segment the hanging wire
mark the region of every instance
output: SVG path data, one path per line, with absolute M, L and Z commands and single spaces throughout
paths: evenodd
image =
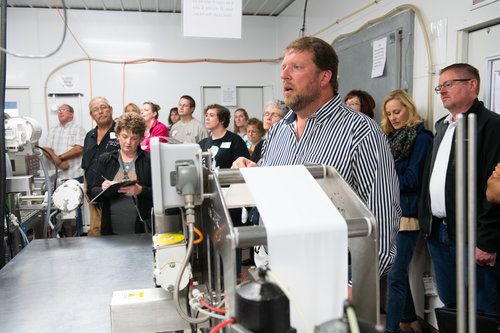
M 0 51 L 13 56 L 21 58 L 38 59 L 42 59 L 47 58 L 53 55 L 59 51 L 64 43 L 66 36 L 66 32 L 67 30 L 65 25 L 64 27 L 62 40 L 56 49 L 52 52 L 48 54 L 44 55 L 27 55 L 13 52 L 6 49 L 2 47 L 0 47 Z M 65 2 L 64 0 L 61 0 L 62 2 L 64 17 L 64 21 L 67 22 L 67 12 Z
M 303 22 L 302 27 L 300 31 L 300 37 L 304 37 L 305 36 L 305 32 L 306 16 L 306 12 L 307 8 L 308 0 L 305 0 L 304 10 L 303 15 Z

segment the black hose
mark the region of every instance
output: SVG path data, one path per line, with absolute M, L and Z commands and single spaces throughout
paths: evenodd
M 0 214 L 1 218 L 0 237 L 0 269 L 5 265 L 5 251 L 4 243 L 5 227 L 4 229 L 6 213 L 5 211 L 6 193 L 6 168 L 5 145 L 5 122 L 4 115 L 2 115 L 0 122 L 0 177 L 1 181 L 0 188 Z M 0 105 L 2 110 L 5 110 L 5 96 L 6 74 L 6 56 L 4 52 L 0 52 Z M 0 46 L 5 49 L 6 45 L 6 37 L 7 17 L 6 13 L 7 7 L 7 0 L 1 0 L 0 29 Z

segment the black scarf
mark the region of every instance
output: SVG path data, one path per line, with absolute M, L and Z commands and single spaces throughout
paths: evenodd
M 395 162 L 398 162 L 405 159 L 409 157 L 411 152 L 412 147 L 417 135 L 417 129 L 420 124 L 411 127 L 407 126 L 400 129 L 393 133 L 389 134 L 388 139 L 391 151 Z

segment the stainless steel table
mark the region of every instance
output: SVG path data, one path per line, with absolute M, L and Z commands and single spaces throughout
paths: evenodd
M 145 234 L 138 235 L 34 240 L 0 271 L 0 332 L 111 332 L 109 307 L 113 291 L 120 290 L 148 288 L 154 288 L 152 267 L 153 259 L 151 235 Z

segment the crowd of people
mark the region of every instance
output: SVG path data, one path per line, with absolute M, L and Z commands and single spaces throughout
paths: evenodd
M 68 105 L 61 105 L 58 114 L 60 123 L 50 134 L 47 143 L 47 153 L 68 178 L 83 179 L 91 209 L 89 236 L 130 233 L 148 231 L 152 200 L 149 146 L 152 136 L 178 143 L 198 143 L 203 151 L 210 151 L 213 159 L 206 164 L 216 168 L 240 168 L 317 163 L 333 166 L 366 204 L 376 218 L 379 249 L 379 277 L 387 275 L 386 332 L 412 331 L 411 324 L 417 318 L 408 278 L 408 268 L 418 240 L 424 236 L 433 264 L 439 297 L 447 308 L 456 308 L 455 172 L 454 133 L 457 115 L 474 113 L 477 117 L 477 230 L 475 258 L 477 265 L 477 307 L 480 312 L 496 313 L 499 305 L 500 277 L 497 250 L 500 244 L 500 142 L 495 131 L 500 127 L 500 115 L 488 110 L 478 98 L 480 80 L 478 70 L 467 64 L 454 64 L 441 70 L 436 90 L 449 114 L 436 123 L 436 135 L 427 129 L 412 97 L 404 90 L 390 91 L 381 104 L 381 124 L 374 122 L 375 100 L 367 91 L 352 90 L 342 99 L 338 93 L 338 59 L 331 45 L 315 37 L 304 37 L 291 42 L 284 51 L 281 76 L 284 100 L 272 100 L 264 106 L 262 119 L 250 118 L 243 107 L 233 112 L 233 131 L 228 130 L 232 113 L 225 107 L 214 103 L 204 109 L 204 123 L 194 118 L 195 100 L 189 95 L 180 96 L 178 107 L 170 109 L 167 126 L 158 120 L 160 106 L 146 101 L 140 109 L 131 102 L 117 120 L 113 120 L 113 108 L 104 97 L 94 97 L 89 104 L 90 115 L 97 125 L 85 135 L 83 129 L 72 124 L 73 109 Z M 133 181 L 110 196 L 97 196 L 109 186 L 127 180 Z M 72 139 L 64 146 L 60 144 L 67 135 Z M 241 214 L 231 214 L 237 221 Z

